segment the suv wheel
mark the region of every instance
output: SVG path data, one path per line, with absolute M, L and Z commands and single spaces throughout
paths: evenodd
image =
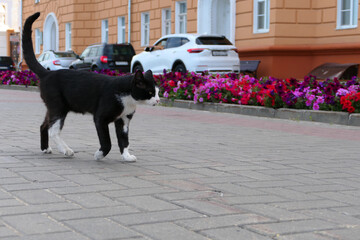
M 137 72 L 138 70 L 142 72 L 144 72 L 143 68 L 141 64 L 136 64 L 133 68 L 133 73 Z
M 184 64 L 183 63 L 179 63 L 173 68 L 173 72 L 177 72 L 186 73 L 186 68 Z

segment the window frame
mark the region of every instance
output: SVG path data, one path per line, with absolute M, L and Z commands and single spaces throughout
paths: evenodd
M 148 12 L 142 12 L 141 15 L 141 46 L 149 46 L 150 40 L 150 13 Z M 148 22 L 145 22 L 146 18 L 147 15 L 148 17 Z
M 177 3 L 176 1 L 175 12 L 175 33 L 187 33 L 187 2 L 185 1 L 178 1 Z M 180 11 L 183 4 L 185 5 L 186 12 L 185 13 L 181 13 Z M 184 23 L 183 27 L 184 29 L 181 28 L 181 24 L 182 22 Z
M 124 16 L 119 16 L 118 19 L 118 30 L 117 43 L 126 43 L 126 17 Z
M 108 19 L 103 19 L 101 22 L 101 42 L 104 43 L 108 43 L 109 41 L 109 23 Z
M 346 25 L 342 23 L 342 14 L 345 10 L 342 9 L 343 2 L 347 0 L 337 0 L 337 25 L 336 29 L 341 30 L 346 29 L 350 29 L 357 28 L 358 26 L 358 8 L 359 0 L 348 0 L 350 4 L 350 8 L 347 10 L 349 13 L 349 24 Z
M 253 22 L 253 33 L 257 34 L 260 33 L 268 33 L 270 30 L 270 0 L 254 0 Z M 259 29 L 258 26 L 259 23 L 258 18 L 259 16 L 263 16 L 264 17 L 264 21 L 263 23 L 264 27 L 263 29 Z M 258 5 L 259 7 L 259 2 L 264 2 L 264 14 L 259 15 L 259 10 Z
M 72 24 L 73 23 L 69 22 L 65 24 L 65 51 L 73 50 L 72 49 L 72 40 L 71 42 L 72 34 Z
M 162 10 L 162 36 L 168 35 L 171 34 L 171 26 L 172 28 L 171 19 L 172 16 L 171 12 L 171 8 L 165 8 L 163 9 Z M 171 13 L 170 14 L 170 19 L 166 18 L 167 16 L 167 12 Z

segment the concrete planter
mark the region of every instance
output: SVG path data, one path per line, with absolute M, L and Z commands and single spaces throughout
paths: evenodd
M 345 112 L 325 111 L 306 110 L 288 109 L 287 108 L 275 109 L 265 107 L 253 106 L 231 104 L 211 103 L 195 103 L 192 101 L 180 100 L 176 100 L 172 101 L 164 98 L 160 101 L 166 106 L 185 108 L 198 110 L 229 113 L 248 115 L 253 116 L 274 118 L 295 120 L 320 122 L 332 124 L 348 125 L 355 126 L 360 126 L 360 114 L 349 114 Z

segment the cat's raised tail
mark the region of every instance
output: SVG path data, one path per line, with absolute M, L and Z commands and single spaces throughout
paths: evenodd
M 34 53 L 32 38 L 31 39 L 32 31 L 32 25 L 35 21 L 35 20 L 39 18 L 40 14 L 41 13 L 37 12 L 26 19 L 23 29 L 22 38 L 22 45 L 24 58 L 26 62 L 29 67 L 29 69 L 39 76 L 40 78 L 48 72 L 37 60 Z

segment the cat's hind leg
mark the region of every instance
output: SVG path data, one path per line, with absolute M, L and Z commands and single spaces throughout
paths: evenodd
M 58 150 L 65 155 L 69 157 L 71 157 L 74 155 L 74 151 L 68 147 L 68 145 L 64 142 L 60 136 L 60 133 L 64 124 L 64 121 L 66 116 L 62 116 L 64 117 L 54 119 L 50 122 L 50 126 L 48 132 L 48 134 L 52 140 L 56 143 Z
M 117 119 L 115 122 L 115 126 L 118 142 L 118 143 L 123 160 L 129 162 L 134 162 L 138 159 L 135 156 L 130 154 L 129 151 L 129 142 L 128 138 L 129 126 L 130 121 L 133 115 L 133 113 L 122 118 Z
M 44 121 L 40 128 L 41 146 L 41 148 L 42 152 L 47 153 L 52 153 L 52 150 L 50 146 L 49 145 L 49 137 L 48 133 L 49 125 L 49 121 L 48 112 L 45 117 Z

